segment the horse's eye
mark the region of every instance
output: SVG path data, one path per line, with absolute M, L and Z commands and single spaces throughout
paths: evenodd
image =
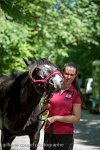
M 41 69 L 37 68 L 32 72 L 32 77 L 37 76 L 38 76 L 38 74 L 40 70 Z
M 33 72 L 32 75 L 33 79 L 35 76 L 35 79 L 43 79 L 43 73 L 40 68 L 36 68 Z
M 40 71 L 40 68 L 37 68 L 33 71 Z

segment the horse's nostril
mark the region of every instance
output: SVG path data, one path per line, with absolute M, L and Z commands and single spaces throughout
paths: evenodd
M 53 79 L 49 80 L 49 82 L 52 86 L 54 84 L 53 80 L 51 80 Z
M 63 86 L 63 81 L 60 82 L 61 86 Z

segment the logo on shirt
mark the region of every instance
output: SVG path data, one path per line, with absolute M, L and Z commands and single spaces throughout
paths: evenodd
M 66 97 L 67 98 L 71 98 L 73 96 L 70 94 L 66 94 L 65 98 Z

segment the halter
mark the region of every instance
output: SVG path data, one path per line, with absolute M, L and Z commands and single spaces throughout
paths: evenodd
M 37 90 L 37 87 L 43 87 L 45 90 L 45 86 L 49 79 L 58 74 L 58 75 L 62 76 L 63 75 L 59 72 L 61 71 L 55 70 L 53 72 L 49 74 L 46 78 L 39 80 L 37 79 L 36 81 L 36 79 L 32 77 L 31 73 L 29 73 L 29 77 L 34 85 L 34 86 L 36 90 L 39 94 L 43 94 L 41 93 Z

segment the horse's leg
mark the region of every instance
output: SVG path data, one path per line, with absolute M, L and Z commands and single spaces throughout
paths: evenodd
M 9 131 L 4 128 L 3 128 L 1 132 L 1 140 L 2 150 L 10 150 L 11 148 L 11 144 L 15 137 L 16 136 L 12 136 Z
M 31 134 L 29 135 L 30 143 L 30 150 L 36 150 L 38 145 L 40 134 L 41 133 L 37 131 L 35 134 Z

